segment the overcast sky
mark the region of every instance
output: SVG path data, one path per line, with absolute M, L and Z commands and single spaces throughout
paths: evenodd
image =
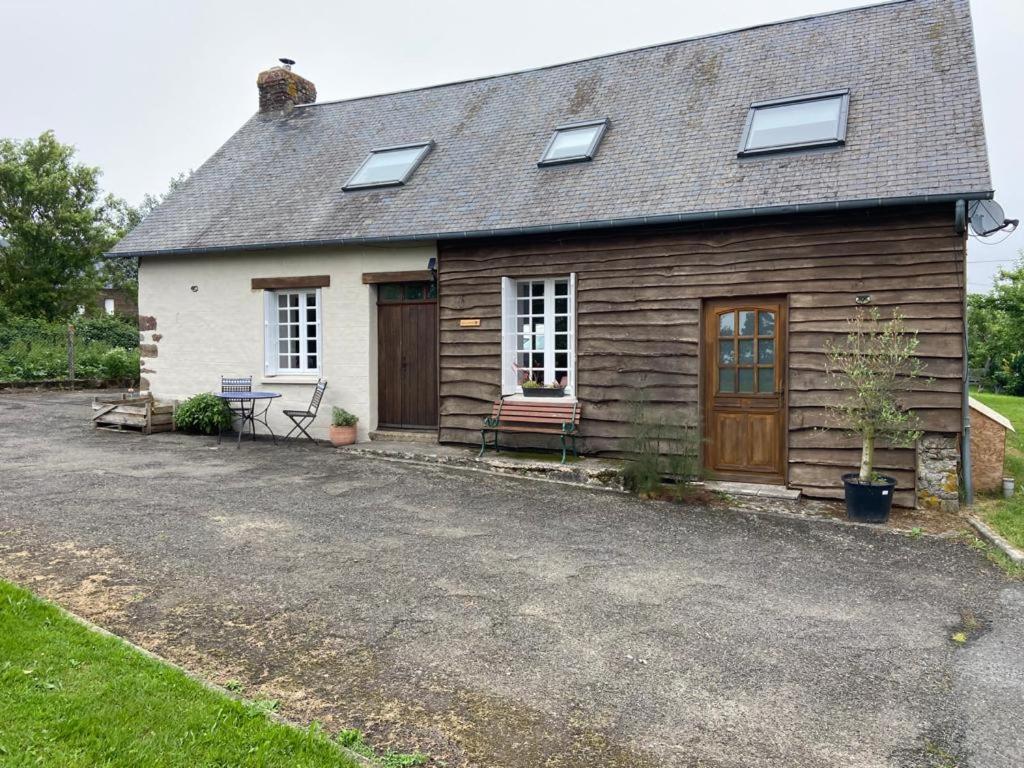
M 168 0 L 160 3 L 143 0 L 0 0 L 0 32 L 7 72 L 0 111 L 0 137 L 27 138 L 52 128 L 60 140 L 76 145 L 82 161 L 102 167 L 104 189 L 137 203 L 145 192 L 163 192 L 170 177 L 200 165 L 257 109 L 256 74 L 284 56 L 297 60 L 296 70 L 316 83 L 319 101 L 366 95 L 522 69 L 761 23 L 867 4 L 846 0 L 728 0 L 714 4 L 663 0 L 576 1 L 524 0 L 500 4 L 469 0 L 343 2 L 303 0 Z M 989 152 L 997 198 L 1010 218 L 1024 218 L 1024 152 L 1020 152 L 1022 49 L 1024 45 L 1024 3 L 1019 0 L 975 0 L 972 4 Z M 970 241 L 968 282 L 971 290 L 986 290 L 998 265 L 1011 263 L 1024 243 L 1024 232 L 996 246 Z

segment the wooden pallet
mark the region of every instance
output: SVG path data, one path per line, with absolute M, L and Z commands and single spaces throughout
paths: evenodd
M 137 430 L 145 434 L 174 430 L 173 417 L 174 405 L 170 403 L 160 403 L 154 400 L 150 394 L 139 396 L 123 393 L 119 395 L 95 397 L 92 406 L 94 413 L 92 420 L 95 427 L 120 431 L 126 429 Z

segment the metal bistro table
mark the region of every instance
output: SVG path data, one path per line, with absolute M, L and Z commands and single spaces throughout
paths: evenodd
M 281 397 L 281 393 L 268 391 L 251 391 L 249 392 L 225 392 L 215 393 L 219 397 L 231 403 L 236 403 L 240 406 L 236 412 L 241 418 L 242 422 L 239 429 L 236 447 L 240 447 L 241 438 L 245 430 L 245 425 L 248 421 L 253 441 L 256 436 L 256 421 L 264 425 L 276 444 L 276 436 L 269 424 L 266 417 L 273 399 Z M 262 406 L 262 410 L 257 410 Z

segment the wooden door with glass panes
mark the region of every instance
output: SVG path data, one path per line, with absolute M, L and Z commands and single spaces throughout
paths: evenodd
M 785 482 L 785 432 L 786 308 L 784 299 L 730 300 L 714 300 L 705 304 L 703 351 L 705 468 L 714 476 L 769 482 Z

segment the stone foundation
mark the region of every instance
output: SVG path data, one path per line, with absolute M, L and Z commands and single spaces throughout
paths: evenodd
M 917 446 L 917 501 L 920 508 L 951 512 L 959 511 L 959 468 L 960 454 L 958 437 L 940 434 L 928 433 L 923 435 Z

